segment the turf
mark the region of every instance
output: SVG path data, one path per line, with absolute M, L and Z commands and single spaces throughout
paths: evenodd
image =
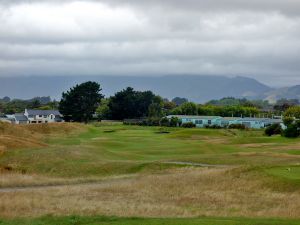
M 131 218 L 102 217 L 78 217 L 74 216 L 68 217 L 48 217 L 50 216 L 36 219 L 29 219 L 7 220 L 0 220 L 0 225 L 300 225 L 300 220 L 294 220 L 272 219 L 258 219 L 236 218 L 206 218 L 184 219 L 153 219 Z
M 97 123 L 86 125 L 73 124 L 69 130 L 68 124 L 63 125 L 68 132 L 60 131 L 60 124 L 52 127 L 23 127 L 27 134 L 20 130 L 16 139 L 21 137 L 25 140 L 32 138 L 40 144 L 30 146 L 30 139 L 27 146 L 5 144 L 6 149 L 0 153 L 0 171 L 8 167 L 0 183 L 3 187 L 41 185 L 49 183 L 82 182 L 108 178 L 109 188 L 78 187 L 78 193 L 69 193 L 68 189 L 60 188 L 61 193 L 37 191 L 32 195 L 21 192 L 14 194 L 4 192 L 1 207 L 4 218 L 14 218 L 18 216 L 67 215 L 73 214 L 84 215 L 105 215 L 153 217 L 180 216 L 190 212 L 189 216 L 242 216 L 247 217 L 258 216 L 298 218 L 298 205 L 300 182 L 300 158 L 296 153 L 300 148 L 299 139 L 289 139 L 278 136 L 266 137 L 261 130 L 194 129 L 127 126 L 120 124 Z M 227 218 L 167 219 L 142 219 L 102 217 L 49 217 L 12 220 L 0 220 L 0 224 L 28 224 L 32 225 L 43 224 L 145 224 L 203 224 L 226 225 L 241 224 L 245 225 L 260 224 L 270 225 L 289 224 L 300 224 L 300 220 Z M 59 207 L 55 206 L 61 195 L 71 194 Z M 193 163 L 213 165 L 213 168 L 197 168 Z M 131 208 L 131 214 L 119 205 L 123 203 Z M 14 133 L 12 129 L 7 135 L 13 141 Z M 187 162 L 188 164 L 170 164 L 166 162 Z M 78 198 L 83 205 L 78 208 L 76 204 Z M 40 213 L 32 208 L 45 208 Z M 135 207 L 139 207 L 144 214 L 138 213 Z M 159 206 L 165 211 L 161 215 Z M 82 214 L 81 207 L 87 210 Z M 106 212 L 103 204 L 110 210 Z M 281 205 L 280 211 L 275 205 Z M 191 167 L 178 169 L 176 167 Z M 46 196 L 48 200 L 43 204 Z M 181 171 L 185 171 L 184 176 Z
M 161 170 L 175 165 L 165 165 L 164 162 L 171 161 L 178 161 L 225 165 L 238 165 L 275 167 L 282 166 L 293 166 L 300 162 L 299 158 L 288 152 L 289 146 L 296 147 L 298 139 L 287 139 L 279 136 L 271 137 L 264 136 L 262 131 L 215 130 L 211 129 L 193 129 L 126 126 L 118 124 L 97 124 L 87 126 L 86 130 L 77 134 L 60 135 L 59 137 L 47 137 L 48 147 L 38 147 L 30 149 L 16 149 L 12 151 L 7 151 L 0 157 L 0 166 L 14 165 L 12 170 L 58 177 L 85 177 L 94 176 L 98 177 Z M 299 176 L 299 170 L 294 170 L 295 177 Z

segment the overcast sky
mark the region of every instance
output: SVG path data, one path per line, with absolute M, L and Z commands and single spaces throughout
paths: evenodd
M 300 0 L 139 0 L 100 0 L 96 1 L 82 0 L 78 1 L 66 0 L 0 0 L 0 76 L 33 75 L 154 75 L 177 74 L 221 75 L 232 76 L 241 75 L 255 78 L 267 84 L 274 86 L 292 85 L 300 82 Z

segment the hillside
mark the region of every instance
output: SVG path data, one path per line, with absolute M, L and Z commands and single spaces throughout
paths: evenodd
M 50 96 L 53 98 L 60 99 L 61 93 L 77 83 L 89 80 L 100 82 L 105 96 L 109 96 L 120 90 L 130 86 L 138 90 L 150 90 L 164 97 L 171 99 L 178 96 L 187 98 L 191 101 L 202 103 L 212 99 L 217 99 L 230 96 L 233 97 L 239 97 L 258 98 L 263 95 L 263 94 L 272 90 L 271 88 L 253 79 L 242 77 L 229 78 L 224 76 L 188 76 L 190 75 L 174 76 L 168 76 L 154 77 L 116 76 L 69 76 L 47 77 L 42 76 L 38 77 L 5 77 L 0 78 L 0 97 L 8 96 L 12 98 L 30 99 L 36 96 Z
M 296 86 L 281 88 L 272 90 L 266 93 L 265 94 L 265 99 L 270 101 L 271 102 L 275 102 L 276 100 L 284 98 L 289 99 L 300 99 L 300 85 L 296 85 Z

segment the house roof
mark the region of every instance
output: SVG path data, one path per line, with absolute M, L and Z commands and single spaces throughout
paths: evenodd
M 28 118 L 23 114 L 15 114 L 14 117 L 16 121 L 28 121 Z
M 56 116 L 60 116 L 61 115 L 59 111 L 57 110 L 39 110 L 27 109 L 27 112 L 29 116 L 34 116 L 38 115 L 47 116 L 52 114 Z
M 169 118 L 176 117 L 181 119 L 185 118 L 190 119 L 213 119 L 222 118 L 219 116 L 198 116 L 194 115 L 196 116 L 190 115 L 170 115 L 166 117 Z
M 222 120 L 230 121 L 234 120 L 238 120 L 242 118 L 240 117 L 222 117 Z
M 239 121 L 251 121 L 264 122 L 277 123 L 281 123 L 282 121 L 281 119 L 277 119 L 265 118 L 240 118 Z

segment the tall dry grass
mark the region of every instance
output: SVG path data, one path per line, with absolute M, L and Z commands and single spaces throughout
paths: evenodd
M 128 216 L 157 217 L 184 217 L 207 216 L 233 216 L 262 217 L 279 217 L 300 218 L 300 191 L 287 192 L 281 191 L 275 191 L 265 186 L 263 181 L 248 173 L 230 168 L 215 168 L 207 169 L 183 168 L 168 171 L 164 174 L 148 175 L 139 176 L 134 178 L 108 180 L 100 184 L 78 185 L 53 188 L 35 189 L 5 193 L 0 193 L 0 217 L 40 216 L 45 214 L 64 215 L 76 214 L 83 215 L 105 215 Z
M 16 125 L 2 122 L 0 122 L 0 155 L 6 150 L 15 149 L 30 148 L 41 147 L 46 145 L 44 142 L 46 137 L 53 136 L 66 135 L 72 132 L 81 131 L 85 129 L 83 125 L 79 124 L 71 123 L 62 123 L 40 124 Z

